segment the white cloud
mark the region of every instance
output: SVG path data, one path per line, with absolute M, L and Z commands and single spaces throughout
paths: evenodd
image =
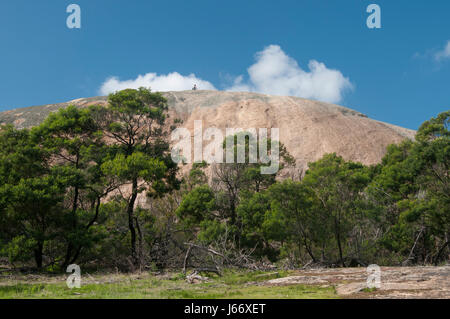
M 230 91 L 247 91 L 278 95 L 296 96 L 333 103 L 341 102 L 344 92 L 352 88 L 351 81 L 338 70 L 327 68 L 325 64 L 314 60 L 309 61 L 308 70 L 303 70 L 294 59 L 290 57 L 277 45 L 271 45 L 256 54 L 256 62 L 248 68 L 248 80 L 244 80 L 244 76 L 238 76 L 232 80 L 233 84 L 224 89 Z M 190 90 L 195 83 L 200 90 L 217 90 L 211 82 L 197 78 L 194 73 L 187 76 L 175 72 L 165 75 L 159 75 L 155 73 L 148 73 L 144 75 L 139 75 L 136 79 L 124 80 L 114 77 L 107 79 L 100 88 L 100 94 L 106 95 L 110 93 L 128 88 L 150 87 L 154 91 L 171 91 Z
M 441 50 L 436 53 L 435 54 L 434 58 L 438 61 L 445 59 L 450 58 L 450 40 L 448 40 L 446 46 Z
M 100 89 L 100 94 L 104 95 L 128 88 L 136 89 L 140 87 L 145 87 L 150 88 L 154 91 L 171 91 L 190 90 L 196 83 L 199 88 L 207 90 L 215 90 L 215 87 L 209 82 L 196 77 L 194 73 L 187 76 L 183 76 L 177 72 L 173 72 L 166 75 L 159 75 L 155 73 L 148 73 L 144 75 L 140 75 L 135 79 L 122 81 L 116 77 L 112 77 L 106 80 L 102 85 Z
M 302 70 L 295 59 L 290 57 L 277 45 L 270 45 L 256 55 L 256 63 L 248 68 L 249 81 L 244 81 L 243 76 L 239 76 L 234 80 L 234 84 L 226 90 L 237 91 L 251 91 L 269 94 L 295 96 L 323 101 L 332 103 L 336 103 L 342 100 L 343 93 L 347 90 L 352 88 L 352 84 L 348 78 L 344 77 L 340 71 L 332 69 L 328 69 L 326 65 L 315 60 L 311 60 L 308 65 L 309 71 Z

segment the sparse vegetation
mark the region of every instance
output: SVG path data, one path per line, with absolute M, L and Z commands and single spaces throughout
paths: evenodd
M 171 274 L 163 276 L 154 276 L 144 272 L 138 276 L 116 275 L 111 274 L 103 275 L 96 275 L 87 277 L 90 283 L 83 284 L 81 288 L 68 289 L 62 277 L 59 282 L 30 284 L 26 283 L 0 282 L 0 298 L 43 298 L 50 299 L 54 298 L 63 299 L 124 299 L 128 298 L 135 299 L 141 299 L 145 298 L 156 299 L 160 298 L 167 299 L 179 298 L 188 299 L 238 299 L 243 298 L 262 299 L 266 298 L 283 299 L 325 299 L 338 298 L 333 287 L 322 288 L 317 286 L 294 285 L 278 286 L 269 287 L 255 284 L 256 282 L 273 278 L 273 275 L 260 272 L 234 272 L 228 271 L 221 277 L 212 277 L 209 282 L 192 285 L 187 283 L 184 277 L 177 274 Z M 50 280 L 55 281 L 55 279 L 43 277 L 40 281 Z

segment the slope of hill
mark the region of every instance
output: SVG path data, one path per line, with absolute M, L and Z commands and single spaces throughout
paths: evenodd
M 398 143 L 405 139 L 414 137 L 415 131 L 373 120 L 358 112 L 341 106 L 294 97 L 286 97 L 244 92 L 200 91 L 163 92 L 163 94 L 168 100 L 171 119 L 178 118 L 184 121 L 179 125 L 188 128 L 193 135 L 194 120 L 203 120 L 203 129 L 210 127 L 216 127 L 225 132 L 226 127 L 239 128 L 280 128 L 280 141 L 285 144 L 289 152 L 296 158 L 298 167 L 306 167 L 307 163 L 318 159 L 326 153 L 335 152 L 348 160 L 358 161 L 367 164 L 374 164 L 379 162 L 385 153 L 387 145 L 394 143 Z M 0 123 L 12 123 L 19 128 L 31 127 L 39 124 L 50 113 L 72 104 L 80 107 L 84 107 L 94 104 L 107 104 L 107 97 L 92 97 L 79 99 L 64 103 L 54 104 L 17 109 L 0 113 Z

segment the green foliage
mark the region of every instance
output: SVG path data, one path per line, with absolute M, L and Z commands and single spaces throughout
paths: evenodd
M 184 196 L 182 201 L 180 205 L 176 211 L 178 217 L 187 223 L 188 226 L 192 226 L 199 225 L 201 221 L 207 220 L 211 220 L 213 217 L 211 213 L 215 209 L 216 205 L 214 193 L 211 188 L 207 185 L 203 185 L 195 188 Z
M 27 255 L 30 243 L 34 243 L 33 253 L 36 264 L 38 268 L 42 267 L 42 259 L 44 246 L 47 241 L 56 237 L 61 220 L 58 211 L 64 192 L 64 183 L 61 177 L 53 173 L 48 164 L 49 158 L 45 150 L 43 150 L 36 144 L 28 130 L 18 131 L 10 126 L 0 130 L 0 144 L 5 147 L 0 148 L 0 178 L 3 182 L 0 187 L 0 214 L 2 221 L 0 236 L 6 241 L 13 241 L 13 245 L 8 248 L 8 254 L 12 260 L 22 259 L 23 255 Z M 27 247 L 20 251 L 14 248 L 20 238 L 27 238 Z
M 179 187 L 179 182 L 176 176 L 178 166 L 171 160 L 167 138 L 167 133 L 163 130 L 167 109 L 167 100 L 159 93 L 151 93 L 149 89 L 141 88 L 137 90 L 129 89 L 110 94 L 108 100 L 109 104 L 107 108 L 96 108 L 92 110 L 94 117 L 103 129 L 105 136 L 115 141 L 115 145 L 107 161 L 101 166 L 110 183 L 131 184 L 131 196 L 123 195 L 122 199 L 127 201 L 126 213 L 128 217 L 128 225 L 130 232 L 131 255 L 133 267 L 141 267 L 143 253 L 141 244 L 143 240 L 139 218 L 135 213 L 135 205 L 138 195 L 145 192 L 148 197 L 159 197 L 168 192 Z
M 339 254 L 337 257 L 341 265 L 345 265 L 344 260 L 344 256 L 347 252 L 345 245 L 349 240 L 349 235 L 358 225 L 362 217 L 361 211 L 364 205 L 363 198 L 363 192 L 365 188 L 370 181 L 370 170 L 366 167 L 359 163 L 348 162 L 335 154 L 328 154 L 318 161 L 314 163 L 310 163 L 310 167 L 303 181 L 306 186 L 312 190 L 316 205 L 314 208 L 314 217 L 321 221 L 320 228 L 333 234 L 335 244 Z M 325 248 L 333 241 L 328 236 L 322 243 L 322 256 L 325 255 Z M 354 238 L 358 247 L 361 243 L 361 238 Z M 359 258 L 357 250 L 356 257 Z
M 31 259 L 33 255 L 33 251 L 37 244 L 34 239 L 30 239 L 22 235 L 13 238 L 2 249 L 1 254 L 7 256 L 10 263 L 13 265 L 17 262 L 25 262 Z
M 122 154 L 118 154 L 112 159 L 102 164 L 102 170 L 105 175 L 118 179 L 120 181 L 125 182 L 136 179 L 141 179 L 149 182 L 153 182 L 153 191 L 161 191 L 158 183 L 159 183 L 164 176 L 166 169 L 164 162 L 155 158 L 149 156 L 141 152 L 135 152 L 128 156 Z
M 206 219 L 200 222 L 200 230 L 198 236 L 198 240 L 202 243 L 208 245 L 213 243 L 219 240 L 227 235 L 227 225 L 217 220 L 208 220 Z
M 389 146 L 381 163 L 370 167 L 347 160 L 335 154 L 327 154 L 310 164 L 303 179 L 283 174 L 283 180 L 276 174 L 261 174 L 261 167 L 267 164 L 250 159 L 249 150 L 260 147 L 248 133 L 239 133 L 225 139 L 234 142 L 232 150 L 236 162 L 231 164 L 194 163 L 191 170 L 180 183 L 177 165 L 171 160 L 166 130 L 164 124 L 167 117 L 167 102 L 162 95 L 142 88 L 117 92 L 109 96 L 108 106 L 94 106 L 87 108 L 68 107 L 52 114 L 40 125 L 30 130 L 18 130 L 11 126 L 1 126 L 0 131 L 0 257 L 5 257 L 12 266 L 32 266 L 49 271 L 64 271 L 67 265 L 76 262 L 88 267 L 133 270 L 144 267 L 154 270 L 181 266 L 187 241 L 192 241 L 224 252 L 230 258 L 244 251 L 251 251 L 256 261 L 270 261 L 286 267 L 296 267 L 311 262 L 331 266 L 354 266 L 374 263 L 390 265 L 405 263 L 424 264 L 446 262 L 450 253 L 450 190 L 449 175 L 450 157 L 449 110 L 427 121 L 420 127 L 415 140 Z M 280 169 L 295 169 L 295 161 L 281 143 Z M 245 149 L 243 161 L 237 162 L 239 146 Z M 191 292 L 184 292 L 185 296 L 198 296 Z M 268 149 L 273 141 L 267 140 Z M 143 198 L 147 205 L 140 205 Z
M 450 136 L 449 128 L 450 122 L 450 110 L 445 112 L 441 113 L 436 117 L 424 122 L 420 127 L 417 133 L 416 138 L 417 142 L 423 142 L 432 141 L 438 139 L 448 140 Z
M 372 181 L 368 192 L 372 201 L 375 205 L 385 209 L 380 209 L 382 217 L 377 220 L 384 232 L 380 242 L 384 248 L 400 253 L 406 261 L 432 262 L 437 263 L 444 254 L 444 250 L 449 243 L 450 217 L 450 182 L 449 178 L 450 156 L 450 135 L 448 129 L 450 113 L 447 111 L 424 123 L 417 133 L 415 142 L 406 142 L 399 145 L 389 147 L 388 152 L 383 161 L 383 166 L 380 173 Z

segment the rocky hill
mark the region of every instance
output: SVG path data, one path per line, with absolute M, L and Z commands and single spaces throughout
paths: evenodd
M 307 163 L 319 159 L 323 154 L 334 152 L 348 160 L 358 161 L 367 164 L 374 164 L 379 162 L 385 153 L 387 145 L 394 143 L 398 143 L 405 139 L 414 137 L 415 131 L 374 120 L 356 111 L 341 106 L 294 97 L 286 97 L 244 92 L 200 91 L 163 92 L 163 94 L 168 100 L 171 119 L 178 118 L 182 120 L 182 124 L 177 124 L 189 129 L 193 135 L 194 120 L 203 120 L 203 129 L 210 127 L 216 127 L 225 132 L 226 127 L 239 128 L 280 128 L 280 141 L 285 144 L 289 152 L 296 158 L 298 167 L 306 167 Z M 39 124 L 50 113 L 72 104 L 80 107 L 84 107 L 94 104 L 107 104 L 107 97 L 92 97 L 79 99 L 63 103 L 30 107 L 13 110 L 0 113 L 0 123 L 12 123 L 19 128 L 31 127 Z

